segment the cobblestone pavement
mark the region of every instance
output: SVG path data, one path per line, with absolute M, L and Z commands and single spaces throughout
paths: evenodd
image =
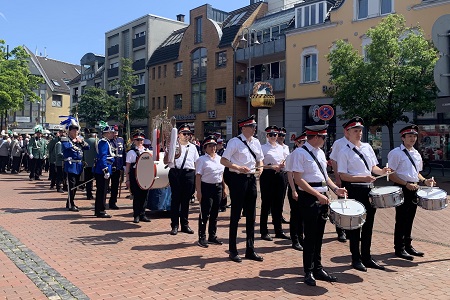
M 234 299 L 297 299 L 301 298 L 336 299 L 450 299 L 450 287 L 448 283 L 450 276 L 450 209 L 431 211 L 418 208 L 413 234 L 415 248 L 426 253 L 424 257 L 408 261 L 396 258 L 393 253 L 394 208 L 379 209 L 376 214 L 372 250 L 373 257 L 386 267 L 386 271 L 373 270 L 363 273 L 352 269 L 348 243 L 337 242 L 334 225 L 327 223 L 322 254 L 322 261 L 326 269 L 339 278 L 337 283 L 318 282 L 318 287 L 308 287 L 303 282 L 302 253 L 291 249 L 289 241 L 276 239 L 272 242 L 264 241 L 259 238 L 259 224 L 256 225 L 255 250 L 264 257 L 264 263 L 245 260 L 240 264 L 229 261 L 227 254 L 229 210 L 219 215 L 218 235 L 225 245 L 201 248 L 196 245 L 197 235 L 180 234 L 170 237 L 170 220 L 165 212 L 146 212 L 153 222 L 133 224 L 131 201 L 125 198 L 127 192 L 123 193 L 118 204 L 122 209 L 108 212 L 114 216 L 110 219 L 98 219 L 93 216 L 93 200 L 87 200 L 84 193 L 78 192 L 76 203 L 81 208 L 79 213 L 69 212 L 64 208 L 67 195 L 49 189 L 49 181 L 29 182 L 26 173 L 16 175 L 0 174 L 0 299 Z M 190 206 L 191 227 L 196 231 L 199 208 L 197 202 Z M 245 224 L 240 225 L 238 247 L 242 255 L 245 250 Z M 450 191 L 450 179 L 435 174 L 435 179 L 444 190 Z M 288 218 L 289 209 L 285 200 L 285 217 Z M 385 180 L 380 180 L 379 185 L 387 184 Z M 283 227 L 288 233 L 288 224 Z

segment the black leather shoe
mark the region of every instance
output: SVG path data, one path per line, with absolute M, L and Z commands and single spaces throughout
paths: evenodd
M 366 267 L 367 268 L 371 268 L 381 270 L 385 270 L 385 267 L 378 264 L 374 259 L 369 259 L 371 260 L 365 261 L 363 263 Z
M 133 223 L 139 223 L 140 221 L 140 220 L 139 216 L 136 216 L 135 218 L 134 216 Z
M 170 231 L 170 235 L 177 235 L 178 231 L 178 227 L 172 227 L 172 230 Z
M 347 241 L 346 234 L 343 232 L 339 234 L 337 239 L 338 239 L 339 242 L 343 242 L 343 243 Z
M 112 216 L 106 213 L 100 213 L 96 215 L 98 218 L 111 218 Z
M 250 252 L 245 254 L 245 258 L 248 259 L 256 261 L 263 261 L 263 257 L 260 256 L 254 252 Z
M 64 191 L 60 188 L 59 187 L 56 191 L 60 193 L 64 193 Z
M 290 237 L 288 236 L 283 232 L 278 232 L 280 233 L 276 233 L 275 237 L 277 238 L 290 240 Z
M 93 200 L 94 199 L 93 196 L 87 196 L 86 199 L 89 200 Z M 62 191 L 62 190 L 61 189 L 61 191 Z M 111 208 L 111 207 L 110 206 L 110 208 Z
M 414 257 L 404 250 L 398 251 L 399 250 L 395 251 L 395 255 L 400 258 L 412 261 L 414 258 Z
M 284 224 L 288 224 L 291 222 L 287 221 L 283 216 L 282 219 L 282 223 Z
M 226 207 L 221 207 L 220 209 L 219 207 L 219 212 L 225 212 L 226 211 Z
M 77 212 L 79 211 L 79 210 L 77 206 L 73 206 L 67 209 L 70 211 Z
M 263 234 L 262 236 L 261 234 L 261 239 L 268 241 L 273 241 L 272 237 L 268 234 Z
M 357 270 L 359 271 L 366 272 L 367 272 L 367 269 L 361 261 L 353 261 L 352 263 L 352 267 Z
M 413 246 L 408 246 L 406 247 L 405 248 L 406 252 L 411 255 L 415 256 L 419 256 L 420 257 L 424 256 L 424 253 L 416 250 Z
M 208 243 L 217 245 L 221 245 L 224 243 L 222 242 L 218 240 L 217 241 L 217 237 L 213 237 L 212 239 L 211 236 L 208 240 Z
M 297 243 L 292 244 L 292 248 L 299 251 L 303 251 L 303 248 L 301 244 L 297 242 Z
M 120 209 L 117 205 L 113 204 L 115 205 L 109 205 L 109 209 L 115 210 L 119 210 Z
M 181 232 L 183 232 L 189 234 L 193 234 L 194 232 L 188 225 L 187 227 L 183 227 L 181 228 Z
M 198 240 L 198 244 L 200 247 L 207 248 L 209 247 L 208 242 L 207 243 L 206 238 L 201 238 Z
M 310 272 L 306 273 L 304 280 L 304 283 L 308 285 L 309 286 L 316 286 L 316 281 L 312 273 L 313 272 Z
M 139 219 L 140 221 L 145 222 L 151 222 L 151 221 L 147 216 L 143 215 L 144 216 L 140 216 Z
M 330 282 L 336 282 L 337 280 L 337 278 L 336 277 L 329 274 L 325 271 L 325 270 L 322 269 L 314 271 L 314 276 L 316 280 L 318 280 Z
M 236 262 L 241 263 L 242 261 L 241 257 L 236 253 L 237 254 L 233 253 L 230 253 L 229 257 L 232 261 Z

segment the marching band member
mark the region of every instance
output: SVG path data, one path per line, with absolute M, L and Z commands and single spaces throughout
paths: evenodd
M 141 189 L 137 182 L 135 169 L 136 167 L 136 162 L 140 155 L 145 152 L 149 152 L 149 150 L 144 146 L 145 134 L 140 131 L 136 131 L 133 135 L 133 147 L 127 152 L 126 159 L 126 169 L 125 171 L 127 180 L 126 181 L 126 185 L 130 192 L 133 196 L 133 223 L 146 222 L 150 222 L 150 220 L 145 214 L 145 210 L 147 199 L 147 195 L 148 191 Z
M 188 216 L 189 212 L 189 203 L 191 198 L 195 191 L 195 163 L 199 157 L 196 145 L 189 142 L 192 132 L 188 124 L 183 124 L 178 129 L 178 140 L 181 151 L 180 157 L 169 163 L 170 170 L 169 173 L 169 181 L 172 193 L 171 204 L 171 235 L 176 235 L 178 232 L 178 227 L 181 222 L 181 232 L 191 234 L 195 233 L 189 226 Z
M 219 245 L 223 243 L 217 239 L 217 220 L 220 202 L 224 195 L 225 185 L 223 179 L 224 166 L 220 162 L 221 157 L 216 152 L 217 139 L 213 136 L 209 136 L 204 139 L 203 144 L 204 155 L 200 156 L 196 163 L 196 185 L 197 197 L 200 204 L 201 212 L 199 218 L 199 238 L 198 245 L 202 247 L 208 247 L 208 243 Z M 209 234 L 208 240 L 206 240 L 206 225 L 209 218 L 208 236 Z
M 123 138 L 118 136 L 118 126 L 114 124 L 114 130 L 115 134 L 113 139 L 110 140 L 110 144 L 112 147 L 115 157 L 112 168 L 111 183 L 111 187 L 109 203 L 109 209 L 113 209 L 116 210 L 120 208 L 117 205 L 117 200 L 120 182 L 121 177 L 123 172 L 125 151 L 125 143 Z
M 403 143 L 398 147 L 390 151 L 388 155 L 388 161 L 389 167 L 393 169 L 395 173 L 389 175 L 389 179 L 402 188 L 404 199 L 403 204 L 395 207 L 396 212 L 394 238 L 394 247 L 396 256 L 408 260 L 413 260 L 414 256 L 423 256 L 425 253 L 415 250 L 411 243 L 412 239 L 411 234 L 414 220 L 417 208 L 417 197 L 416 193 L 419 188 L 419 182 L 424 183 L 428 186 L 435 186 L 434 179 L 425 179 L 421 174 L 423 162 L 420 153 L 414 147 L 418 137 L 418 125 L 411 124 L 403 128 L 399 132 Z
M 354 117 L 345 124 L 345 130 L 348 131 L 348 143 L 339 153 L 337 162 L 339 175 L 342 181 L 342 185 L 347 188 L 349 197 L 362 203 L 367 211 L 366 220 L 362 228 L 346 231 L 350 242 L 350 249 L 352 256 L 352 266 L 357 270 L 366 272 L 368 267 L 383 270 L 386 268 L 380 265 L 372 258 L 370 249 L 371 245 L 374 220 L 376 209 L 371 204 L 369 198 L 369 193 L 373 185 L 375 178 L 372 173 L 379 175 L 387 173 L 390 169 L 386 168 L 381 169 L 377 166 L 378 161 L 374 152 L 370 144 L 361 142 L 362 134 L 362 130 L 364 126 L 362 117 Z
M 28 144 L 29 171 L 30 171 L 29 177 L 30 181 L 35 180 L 41 180 L 40 177 L 42 174 L 42 170 L 47 151 L 47 141 L 42 137 L 43 129 L 41 125 L 37 125 L 34 130 L 36 134 L 30 140 Z
M 288 197 L 290 208 L 290 220 L 289 224 L 291 241 L 292 241 L 292 248 L 299 251 L 303 251 L 303 246 L 304 242 L 303 235 L 304 232 L 303 227 L 303 218 L 300 209 L 297 190 L 295 186 L 294 178 L 294 174 L 292 171 L 292 153 L 286 157 L 285 168 L 287 174 L 288 188 Z M 295 147 L 297 148 L 303 146 L 307 139 L 305 130 L 301 135 L 297 136 L 294 140 Z
M 304 281 L 308 286 L 316 286 L 316 279 L 331 282 L 337 281 L 336 277 L 329 274 L 324 270 L 321 261 L 321 252 L 323 236 L 328 212 L 329 199 L 326 194 L 329 186 L 335 193 L 341 196 L 345 196 L 346 192 L 345 188 L 339 188 L 328 176 L 326 172 L 327 161 L 324 153 L 322 149 L 327 135 L 327 129 L 328 125 L 317 125 L 313 126 L 305 126 L 306 129 L 307 141 L 303 146 L 298 148 L 291 154 L 292 166 L 292 170 L 294 173 L 294 180 L 297 187 L 298 198 L 300 209 L 304 222 L 304 239 L 303 264 L 305 275 Z
M 83 150 L 89 149 L 89 145 L 79 136 L 79 131 L 80 127 L 76 119 L 70 116 L 69 116 L 67 120 L 61 122 L 61 125 L 65 125 L 65 127 L 68 132 L 68 137 L 61 137 L 61 151 L 64 158 L 64 170 L 67 174 L 68 186 L 68 198 L 66 206 L 70 211 L 78 212 L 78 207 L 75 205 L 74 200 L 78 186 L 80 182 L 80 175 L 83 170 Z
M 261 148 L 264 156 L 263 165 L 266 166 L 260 178 L 261 203 L 260 226 L 261 237 L 263 240 L 272 241 L 272 237 L 269 235 L 267 223 L 270 210 L 275 232 L 275 238 L 290 239 L 284 232 L 282 228 L 282 213 L 285 194 L 285 176 L 283 169 L 285 165 L 284 162 L 287 155 L 284 151 L 283 147 L 277 141 L 279 130 L 277 126 L 272 125 L 265 128 L 267 143 L 262 145 Z
M 95 216 L 101 218 L 111 218 L 111 215 L 107 214 L 105 205 L 106 201 L 107 190 L 112 171 L 112 165 L 115 159 L 115 155 L 110 144 L 110 140 L 114 138 L 114 128 L 106 123 L 104 122 L 100 122 L 100 128 L 102 129 L 103 137 L 104 138 L 100 139 L 97 145 L 97 155 L 95 165 L 93 171 L 95 177 L 96 183 L 95 212 Z
M 233 138 L 228 142 L 227 147 L 221 159 L 221 163 L 227 168 L 224 172 L 228 172 L 226 182 L 229 188 L 231 203 L 230 232 L 229 230 L 229 258 L 235 262 L 241 262 L 242 260 L 238 253 L 236 244 L 238 225 L 243 207 L 246 213 L 246 252 L 245 257 L 250 260 L 263 261 L 263 257 L 259 256 L 254 250 L 254 231 L 256 212 L 256 202 L 257 196 L 256 175 L 260 174 L 262 170 L 262 162 L 264 158 L 259 140 L 253 136 L 256 130 L 255 116 L 253 115 L 246 119 L 238 121 L 238 125 L 242 132 L 238 137 Z

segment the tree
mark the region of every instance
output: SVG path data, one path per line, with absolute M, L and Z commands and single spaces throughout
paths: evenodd
M 99 88 L 93 87 L 87 87 L 85 91 L 81 96 L 77 106 L 75 107 L 75 111 L 78 115 L 80 121 L 86 122 L 88 126 L 95 126 L 99 121 L 104 120 L 108 120 L 111 115 L 111 109 L 110 104 L 116 101 L 115 97 L 109 96 L 105 90 Z
M 405 20 L 403 16 L 394 14 L 385 18 L 375 27 L 368 30 L 366 36 L 371 39 L 371 43 L 365 47 L 365 58 L 348 43 L 341 40 L 336 43 L 336 48 L 326 57 L 330 64 L 329 81 L 333 88 L 328 90 L 327 94 L 333 98 L 333 104 L 341 107 L 344 113 L 338 117 L 343 119 L 358 115 L 364 118 L 369 125 L 386 125 L 389 131 L 390 149 L 394 149 L 393 136 L 393 125 L 399 121 L 409 122 L 405 112 L 414 112 L 419 115 L 433 111 L 435 107 L 434 101 L 437 97 L 438 90 L 434 82 L 433 70 L 438 58 L 438 53 L 431 43 L 424 38 L 424 34 L 420 27 L 412 28 L 405 27 Z
M 15 111 L 23 109 L 25 100 L 32 101 L 32 102 L 41 100 L 39 97 L 34 91 L 39 88 L 39 84 L 44 83 L 43 77 L 32 75 L 28 67 L 29 56 L 22 46 L 18 46 L 8 53 L 5 45 L 5 41 L 0 40 L 0 111 L 6 118 L 7 114 L 7 111 Z M 0 125 L 3 129 L 3 124 Z

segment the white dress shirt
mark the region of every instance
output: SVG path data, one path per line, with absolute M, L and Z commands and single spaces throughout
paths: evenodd
M 371 175 L 372 168 L 378 164 L 378 161 L 374 152 L 370 144 L 361 142 L 361 146 L 359 148 L 349 141 L 347 146 L 342 149 L 339 153 L 337 162 L 338 164 L 338 172 L 356 176 L 360 175 L 364 176 Z M 354 147 L 363 155 L 368 165 L 368 170 L 363 160 L 352 150 Z
M 407 150 L 415 164 L 416 168 L 413 165 L 408 157 L 404 151 L 405 147 L 403 144 L 398 147 L 390 151 L 388 155 L 388 161 L 389 167 L 396 171 L 397 176 L 401 179 L 408 182 L 419 182 L 418 172 L 422 171 L 423 166 L 423 162 L 420 153 L 415 149 Z
M 186 152 L 187 150 L 188 152 L 185 163 L 183 167 L 183 169 L 195 170 L 195 163 L 199 157 L 199 155 L 197 149 L 195 145 L 191 143 L 186 144 L 188 145 L 180 145 L 181 149 L 181 154 L 179 158 L 175 159 L 173 163 L 169 163 L 169 168 L 174 168 L 181 169 Z
M 275 142 L 275 145 L 273 145 L 268 142 L 265 144 L 261 145 L 261 148 L 264 156 L 263 163 L 265 165 L 277 165 L 281 163 L 282 163 L 286 156 L 284 151 L 283 146 Z
M 250 141 L 246 140 L 245 136 L 242 134 L 238 135 L 242 140 L 247 142 L 248 145 L 256 155 L 256 160 L 250 152 L 247 146 L 237 137 L 230 139 L 224 152 L 222 157 L 226 158 L 228 160 L 232 163 L 241 166 L 245 166 L 252 170 L 250 173 L 255 173 L 256 161 L 264 161 L 264 155 L 261 148 L 261 145 L 258 139 L 254 137 L 250 137 Z M 238 172 L 235 170 L 230 168 L 231 172 Z
M 201 174 L 201 181 L 206 183 L 213 184 L 221 183 L 222 181 L 224 169 L 225 168 L 220 162 L 221 158 L 222 157 L 216 154 L 214 158 L 209 155 L 207 153 L 201 156 L 200 156 L 196 163 L 196 174 Z
M 334 142 L 332 146 L 332 151 L 330 154 L 330 159 L 331 159 L 337 162 L 340 151 L 349 143 L 349 141 L 346 137 L 342 137 Z

